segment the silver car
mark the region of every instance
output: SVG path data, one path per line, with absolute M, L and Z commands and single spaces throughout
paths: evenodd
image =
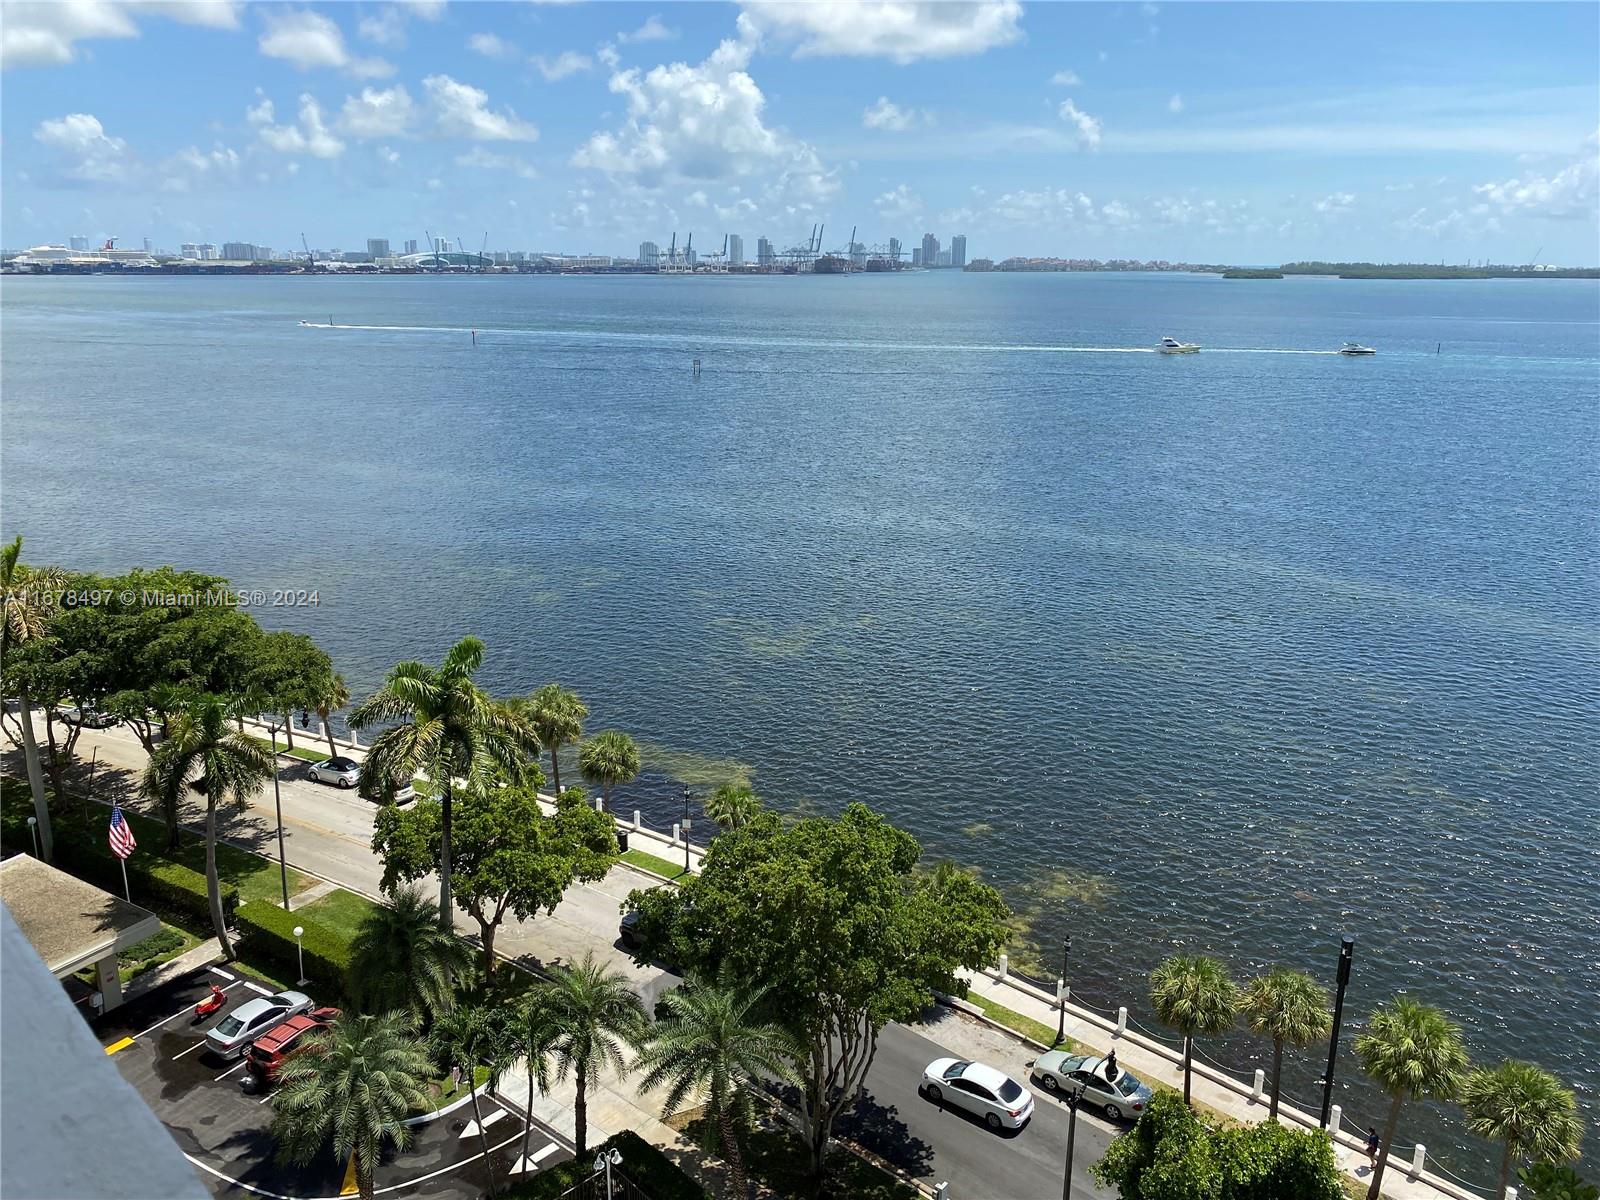
M 356 786 L 360 772 L 360 763 L 355 760 L 344 757 L 334 757 L 312 764 L 308 769 L 308 776 L 318 782 L 333 784 L 344 790 Z
M 206 1047 L 222 1059 L 232 1059 L 241 1056 L 253 1041 L 289 1017 L 310 1010 L 311 999 L 303 993 L 287 991 L 271 996 L 254 998 L 228 1012 L 206 1036 Z
M 1103 1057 L 1068 1053 L 1057 1050 L 1045 1053 L 1030 1065 L 1034 1075 L 1046 1092 L 1055 1093 L 1083 1088 L 1083 1099 L 1101 1108 L 1109 1119 L 1118 1120 L 1127 1117 L 1137 1120 L 1151 1100 L 1152 1089 L 1131 1073 Z
M 1020 1129 L 1027 1124 L 1034 1111 L 1034 1097 L 1023 1087 L 1000 1070 L 978 1063 L 946 1057 L 935 1060 L 924 1070 L 921 1089 L 926 1098 L 937 1104 L 950 1104 L 982 1118 L 991 1130 Z

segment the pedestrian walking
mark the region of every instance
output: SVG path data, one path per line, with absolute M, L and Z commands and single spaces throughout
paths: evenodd
M 1369 1131 L 1366 1144 L 1366 1150 L 1371 1166 L 1375 1170 L 1377 1158 L 1380 1146 L 1380 1137 L 1375 1127 L 1369 1127 Z

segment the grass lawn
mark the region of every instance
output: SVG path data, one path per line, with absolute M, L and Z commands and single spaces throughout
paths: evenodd
M 362 921 L 376 906 L 372 901 L 358 894 L 342 889 L 337 889 L 294 911 L 336 933 L 347 941 L 354 937 Z
M 670 879 L 676 879 L 684 873 L 681 863 L 666 860 L 637 849 L 631 849 L 621 856 L 621 861 Z
M 453 1089 L 450 1084 L 450 1077 L 448 1073 L 432 1081 L 426 1086 L 431 1102 L 427 1111 L 437 1111 L 467 1094 L 466 1083 L 464 1079 Z M 474 1086 L 480 1086 L 488 1081 L 489 1073 L 487 1067 L 479 1066 L 474 1069 Z
M 1013 1011 L 975 993 L 971 993 L 965 999 L 980 1009 L 991 1019 L 1050 1047 L 1073 1051 L 1077 1050 L 1070 1038 L 1064 1039 L 1057 1048 L 1055 1028 Z

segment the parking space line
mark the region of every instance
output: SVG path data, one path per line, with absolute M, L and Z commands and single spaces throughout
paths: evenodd
M 172 1020 L 188 1012 L 192 1012 L 194 1006 L 190 1005 L 185 1006 L 148 1028 L 132 1036 L 136 1039 L 144 1036 L 161 1027 Z M 226 992 L 239 981 L 235 980 L 219 990 Z M 231 976 L 224 976 L 231 979 Z
M 270 996 L 275 994 L 267 988 L 248 980 L 241 981 L 247 986 L 263 996 Z
M 215 1077 L 214 1082 L 222 1080 L 247 1065 L 249 1059 L 242 1057 L 240 1061 L 223 1073 Z
M 197 1042 L 186 1049 L 172 1056 L 174 1060 L 204 1046 L 206 1042 L 204 1038 Z
M 237 978 L 228 972 L 214 966 L 211 966 L 207 969 L 225 979 L 234 980 Z
M 105 1047 L 105 1054 L 112 1055 L 133 1044 L 135 1038 L 131 1037 L 124 1037 L 118 1041 Z

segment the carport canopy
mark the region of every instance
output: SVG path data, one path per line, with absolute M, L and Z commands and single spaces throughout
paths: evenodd
M 128 902 L 26 854 L 17 854 L 0 864 L 0 895 L 16 922 L 47 968 L 59 979 L 114 955 L 118 951 L 155 935 L 160 929 L 159 919 L 150 911 Z

